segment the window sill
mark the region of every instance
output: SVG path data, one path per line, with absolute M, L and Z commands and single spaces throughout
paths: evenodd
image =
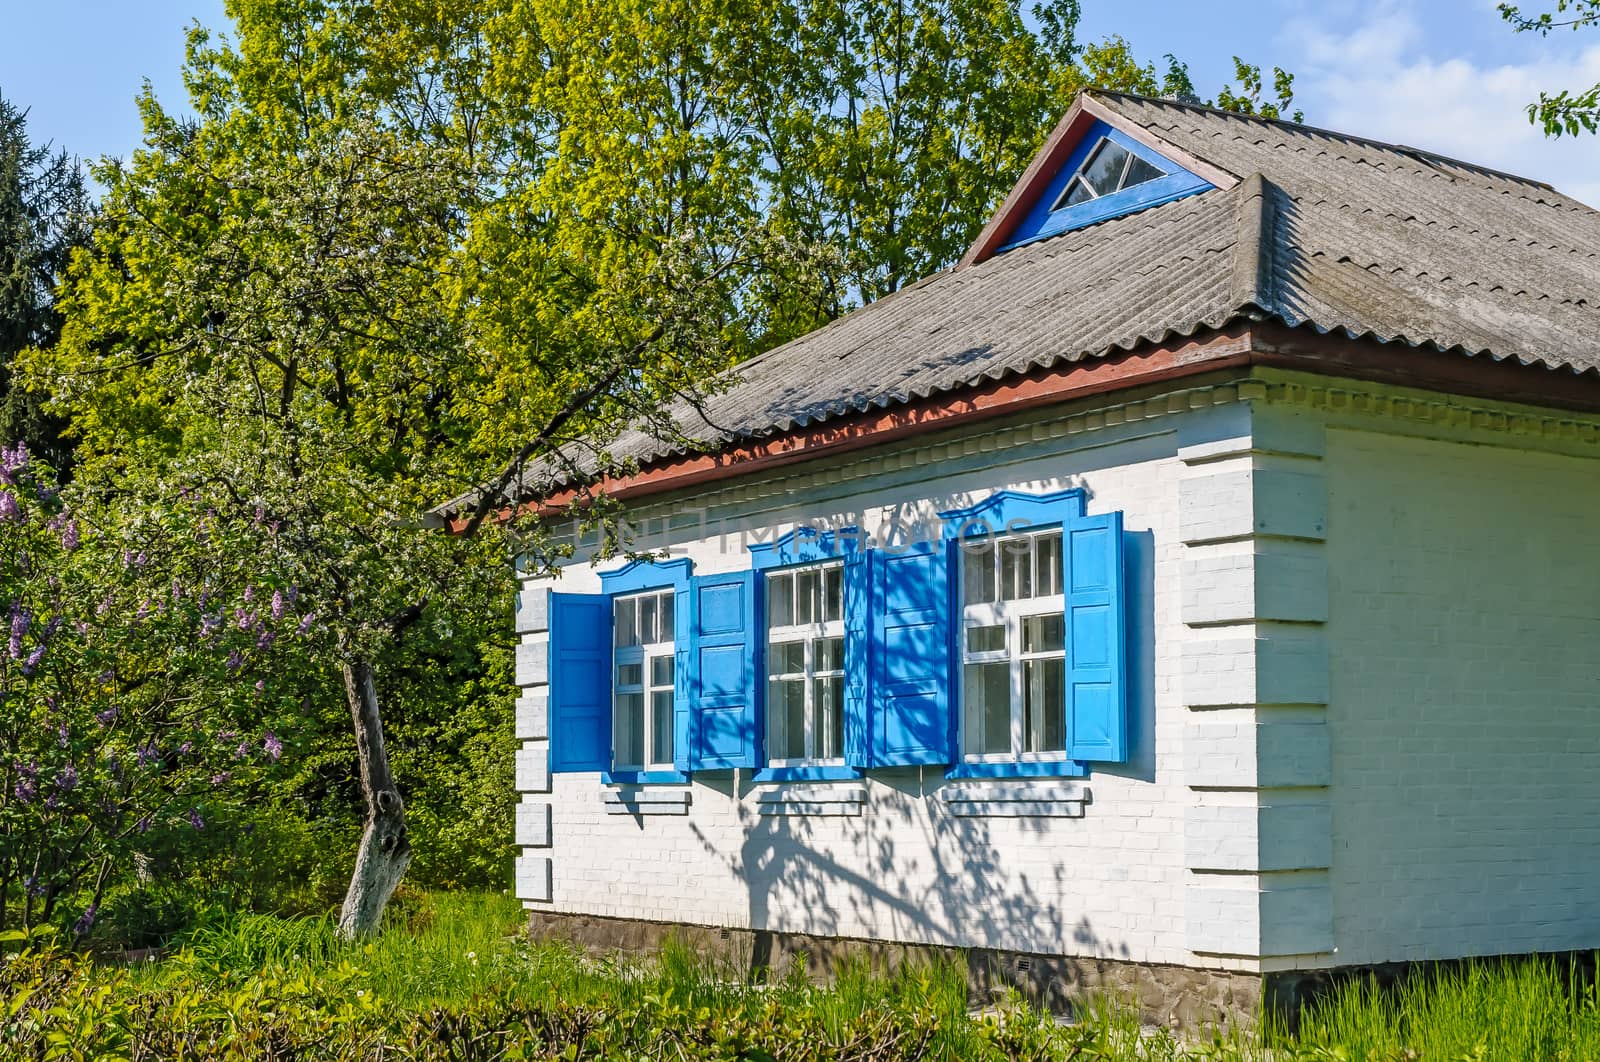
M 1082 762 L 1070 760 L 1050 761 L 970 761 L 959 763 L 946 772 L 946 779 L 1064 778 L 1086 778 L 1090 773 L 1088 766 Z
M 635 816 L 654 815 L 687 815 L 691 799 L 691 793 L 685 789 L 674 790 L 634 787 L 608 787 L 601 793 L 607 815 L 631 815 Z
M 623 770 L 602 772 L 601 777 L 602 783 L 608 785 L 689 784 L 690 778 L 687 773 L 674 770 Z
M 762 816 L 811 816 L 856 817 L 861 815 L 866 799 L 866 787 L 862 785 L 847 786 L 829 785 L 792 785 L 779 787 L 759 792 L 756 798 L 758 814 Z
M 952 815 L 959 817 L 1060 818 L 1081 818 L 1091 795 L 1087 787 L 1073 781 L 1026 780 L 1022 781 L 985 781 L 944 785 L 938 790 L 939 796 Z
M 752 778 L 753 783 L 828 781 L 842 781 L 857 780 L 862 777 L 862 772 L 857 768 L 846 765 L 800 765 L 796 766 L 767 767 L 756 771 Z

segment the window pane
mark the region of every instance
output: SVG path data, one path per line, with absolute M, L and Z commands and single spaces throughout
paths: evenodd
M 838 637 L 817 639 L 813 641 L 813 671 L 818 673 L 843 669 L 843 639 Z
M 673 758 L 673 693 L 669 690 L 655 692 L 651 696 L 652 725 L 651 740 L 651 762 L 656 764 L 671 763 Z
M 843 721 L 843 676 L 817 678 L 813 680 L 815 757 L 826 759 L 843 757 L 842 735 Z
M 1042 615 L 1025 617 L 1023 621 L 1023 651 L 1027 653 L 1056 652 L 1064 652 L 1064 616 L 1060 612 Z
M 660 655 L 651 658 L 651 685 L 659 687 L 672 686 L 674 681 L 674 658 L 670 655 Z
M 964 605 L 994 602 L 995 570 L 995 556 L 992 542 L 986 542 L 979 546 L 963 543 L 961 547 L 961 562 L 963 569 Z
M 669 592 L 661 596 L 659 604 L 659 615 L 660 641 L 666 642 L 675 640 L 675 593 Z
M 638 599 L 640 644 L 650 644 L 660 641 L 656 624 L 656 606 L 658 599 L 656 595 L 647 595 Z
M 808 624 L 818 621 L 818 605 L 820 593 L 820 574 L 816 569 L 798 571 L 795 575 L 795 623 L 800 624 Z
M 639 644 L 637 633 L 635 599 L 631 598 L 616 599 L 614 608 L 615 616 L 615 633 L 614 644 L 618 647 L 630 646 Z
M 1005 650 L 1005 628 L 1002 624 L 991 626 L 973 626 L 967 628 L 967 652 L 972 653 L 1000 651 Z
M 794 613 L 792 575 L 788 573 L 770 575 L 768 582 L 768 627 L 783 627 L 792 625 Z
M 769 648 L 769 675 L 794 674 L 802 674 L 805 670 L 803 641 L 773 643 Z
M 1038 596 L 1048 596 L 1062 593 L 1062 539 L 1059 531 L 1038 536 L 1035 540 L 1036 575 L 1035 586 Z
M 1011 718 L 1009 665 L 1004 662 L 966 664 L 963 707 L 966 730 L 966 752 L 973 755 L 1011 752 L 1010 729 Z
M 804 680 L 774 680 L 769 683 L 769 755 L 776 759 L 803 759 L 805 755 L 804 742 Z
M 1001 556 L 1001 598 L 1005 600 L 1024 600 L 1032 597 L 1032 547 L 1030 538 L 1012 537 L 1000 540 L 999 549 Z
M 1130 187 L 1160 178 L 1165 175 L 1162 171 L 1138 157 L 1134 155 L 1121 187 Z
M 642 665 L 636 662 L 619 664 L 617 670 L 617 683 L 619 687 L 639 687 L 642 683 Z
M 1025 747 L 1027 752 L 1063 752 L 1065 748 L 1064 735 L 1064 660 L 1059 657 L 1024 661 L 1024 725 Z
M 1073 206 L 1088 201 L 1093 198 L 1093 194 L 1081 180 L 1075 178 L 1070 185 L 1061 205 L 1066 206 Z
M 1120 185 L 1123 170 L 1128 158 L 1128 152 L 1120 146 L 1105 139 L 1081 173 L 1084 179 L 1097 195 L 1105 195 L 1117 190 Z
M 841 621 L 843 611 L 842 567 L 835 565 L 824 570 L 824 621 Z
M 616 700 L 614 758 L 617 767 L 637 767 L 643 765 L 643 695 L 638 693 L 619 694 Z

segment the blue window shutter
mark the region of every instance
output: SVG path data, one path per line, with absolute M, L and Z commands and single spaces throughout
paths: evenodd
M 611 753 L 611 600 L 608 595 L 550 594 L 549 697 L 552 772 L 602 771 L 609 769 Z
M 876 551 L 870 552 L 871 586 L 869 684 L 870 744 L 866 766 L 878 767 L 950 763 L 951 659 L 951 632 L 950 555 L 954 542 L 918 543 L 902 552 Z
M 870 745 L 869 685 L 871 592 L 872 552 L 856 551 L 847 555 L 844 562 L 843 581 L 845 691 L 844 696 L 844 747 L 846 763 L 859 766 L 866 764 Z
M 1069 519 L 1064 525 L 1063 550 L 1066 626 L 1067 684 L 1066 697 L 1068 755 L 1077 761 L 1124 762 L 1127 758 L 1127 679 L 1125 633 L 1125 584 L 1121 512 Z
M 690 665 L 693 713 L 688 770 L 708 770 L 757 766 L 758 729 L 757 724 L 757 638 L 755 571 L 693 577 L 691 587 Z

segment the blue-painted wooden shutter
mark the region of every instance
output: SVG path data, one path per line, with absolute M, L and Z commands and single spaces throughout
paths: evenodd
M 845 691 L 844 696 L 844 747 L 846 763 L 858 766 L 866 764 L 870 745 L 869 686 L 871 591 L 871 554 L 863 549 L 845 555 L 843 581 Z
M 1124 762 L 1127 757 L 1127 676 L 1125 634 L 1125 582 L 1121 512 L 1069 519 L 1064 526 L 1063 553 L 1066 623 L 1067 684 L 1066 699 L 1068 755 L 1077 761 Z
M 757 712 L 757 638 L 755 571 L 733 573 L 693 577 L 691 585 L 691 632 L 690 649 L 694 716 L 691 722 L 689 770 L 706 770 L 756 766 L 758 741 Z
M 693 716 L 692 646 L 691 591 L 674 594 L 674 732 L 673 755 L 674 767 L 680 771 L 690 771 L 692 762 Z
M 872 571 L 870 658 L 869 662 L 870 744 L 866 766 L 875 767 L 950 763 L 951 611 L 949 556 L 953 542 L 919 543 L 903 552 L 872 551 L 869 561 Z
M 611 599 L 608 595 L 550 594 L 549 697 L 552 772 L 600 771 L 609 769 L 611 756 Z

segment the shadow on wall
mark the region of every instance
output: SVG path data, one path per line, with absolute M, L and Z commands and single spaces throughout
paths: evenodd
M 720 775 L 695 779 L 733 798 L 742 844 L 730 852 L 725 833 L 712 837 L 693 819 L 688 824 L 707 858 L 718 859 L 748 890 L 748 925 L 757 933 L 753 967 L 773 962 L 771 933 L 869 939 L 1047 955 L 1071 954 L 1129 961 L 1133 957 L 1127 942 L 1097 929 L 1073 880 L 1073 864 L 1093 859 L 1110 874 L 1095 875 L 1096 904 L 1116 906 L 1113 860 L 1127 860 L 1126 850 L 1096 851 L 1084 842 L 1083 820 L 1057 817 L 968 817 L 955 815 L 937 791 L 946 784 L 944 767 L 875 769 L 864 782 L 823 784 L 869 785 L 870 801 L 859 815 L 762 815 L 747 776 Z M 1095 776 L 1150 782 L 1155 778 L 1155 538 L 1151 530 L 1124 532 L 1129 622 L 1129 762 L 1094 766 L 1085 784 L 1093 789 Z M 952 497 L 940 508 L 957 508 L 966 502 Z M 806 956 L 809 963 L 826 966 L 826 957 Z

